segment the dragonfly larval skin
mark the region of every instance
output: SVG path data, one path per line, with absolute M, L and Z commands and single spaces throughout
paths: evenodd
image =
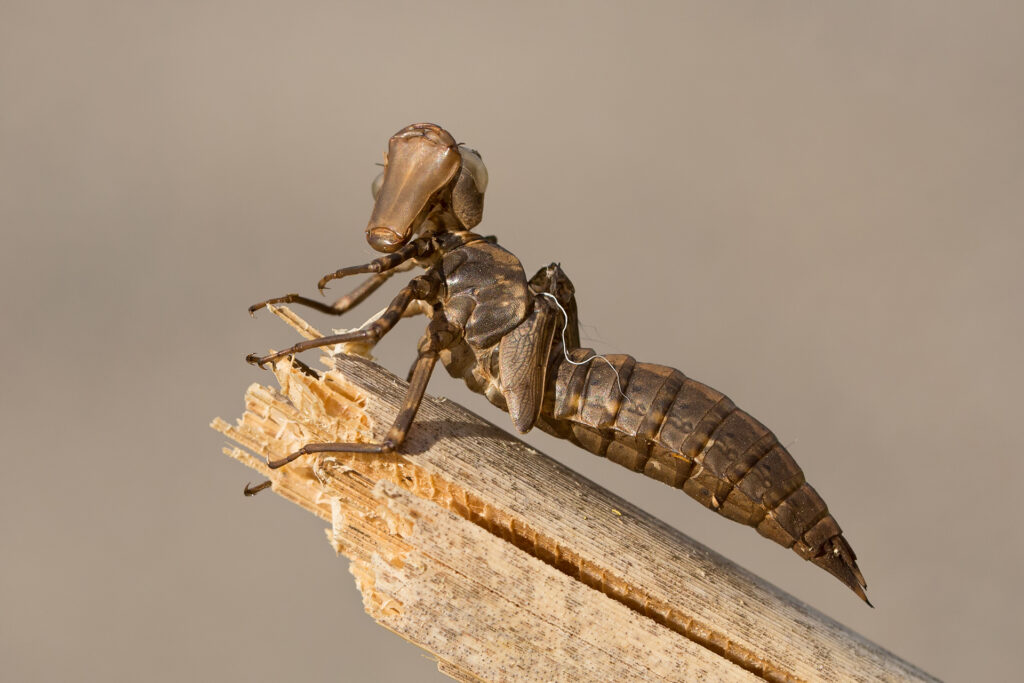
M 488 174 L 479 153 L 457 143 L 450 133 L 435 124 L 421 123 L 403 128 L 390 139 L 385 167 L 372 186 L 374 206 L 365 234 L 372 248 L 385 254 L 370 263 L 344 268 L 324 276 L 318 285 L 321 292 L 329 281 L 359 273 L 371 274 L 360 286 L 331 305 L 293 293 L 252 305 L 251 313 L 270 303 L 297 303 L 338 316 L 361 302 L 394 274 L 418 266 L 425 271 L 409 280 L 379 318 L 359 329 L 299 343 L 283 351 L 260 357 L 250 354 L 246 360 L 259 366 L 304 350 L 347 342 L 377 343 L 403 316 L 422 311 L 430 318 L 410 374 L 410 387 L 400 412 L 382 443 L 312 443 L 268 466 L 278 469 L 304 454 L 328 452 L 383 453 L 398 451 L 414 419 L 432 372 L 439 359 L 448 372 L 510 414 L 515 428 L 524 433 L 535 427 L 681 490 L 717 513 L 748 526 L 834 575 L 867 602 L 865 583 L 853 551 L 828 508 L 774 434 L 721 393 L 669 367 L 636 361 L 629 355 L 596 355 L 592 349 L 580 347 L 574 286 L 558 264 L 547 265 L 529 279 L 520 261 L 490 238 L 473 231 L 481 221 Z

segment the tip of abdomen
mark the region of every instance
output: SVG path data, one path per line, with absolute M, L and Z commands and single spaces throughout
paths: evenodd
M 852 590 L 867 604 L 873 607 L 865 593 L 866 583 L 863 576 L 856 563 L 856 556 L 849 544 L 842 536 L 835 536 L 823 545 L 821 553 L 808 559 L 812 562 L 837 578 Z

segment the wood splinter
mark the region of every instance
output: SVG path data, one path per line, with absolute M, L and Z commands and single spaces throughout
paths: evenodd
M 254 384 L 245 392 L 246 411 L 235 427 L 217 417 L 211 425 L 238 444 L 223 451 L 268 477 L 269 483 L 245 488 L 247 493 L 270 486 L 275 492 L 331 523 L 327 539 L 348 560 L 368 613 L 382 625 L 432 653 L 441 671 L 458 680 L 725 680 L 936 680 L 831 620 L 450 401 L 426 397 L 399 454 L 306 454 L 284 469 L 270 470 L 265 462 L 281 459 L 308 443 L 380 441 L 402 404 L 407 385 L 389 372 L 361 358 L 341 355 L 327 359 L 328 372 L 316 373 L 282 358 L 273 365 L 280 390 Z M 321 335 L 285 307 L 273 311 L 310 340 Z

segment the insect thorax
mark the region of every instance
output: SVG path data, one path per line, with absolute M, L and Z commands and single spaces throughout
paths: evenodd
M 498 245 L 486 242 L 474 242 L 445 254 L 442 265 L 446 286 L 444 302 L 445 315 L 450 322 L 463 327 L 465 341 L 476 350 L 483 350 L 496 344 L 505 335 L 517 327 L 528 315 L 532 309 L 533 296 L 529 288 L 523 267 L 516 257 Z

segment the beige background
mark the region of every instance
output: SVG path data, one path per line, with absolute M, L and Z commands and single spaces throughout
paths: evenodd
M 586 335 L 596 347 L 673 365 L 725 392 L 780 434 L 832 508 L 859 554 L 877 610 L 868 609 L 832 578 L 746 529 L 711 514 L 682 494 L 538 434 L 532 443 L 914 663 L 950 681 L 1007 680 L 1020 671 L 1022 546 L 1020 445 L 1024 160 L 1024 14 L 1012 3 L 876 3 L 536 4 L 412 3 L 375 7 L 341 3 L 54 3 L 0 1 L 0 189 L 4 448 L 0 508 L 0 678 L 7 680 L 428 680 L 440 678 L 427 658 L 365 618 L 347 566 L 334 558 L 317 520 L 273 495 L 244 500 L 240 489 L 252 476 L 219 453 L 223 439 L 205 426 L 214 415 L 235 419 L 247 383 L 271 378 L 242 362 L 244 353 L 288 344 L 296 336 L 267 315 L 251 321 L 246 305 L 288 291 L 312 292 L 319 275 L 370 256 L 361 236 L 370 207 L 369 186 L 390 134 L 414 120 L 436 121 L 482 152 L 492 176 L 483 228 L 520 257 L 529 270 L 559 260 L 576 283 Z M 408 321 L 382 345 L 383 360 L 400 373 L 407 368 L 421 323 Z M 507 418 L 440 375 L 430 386 L 506 426 Z

